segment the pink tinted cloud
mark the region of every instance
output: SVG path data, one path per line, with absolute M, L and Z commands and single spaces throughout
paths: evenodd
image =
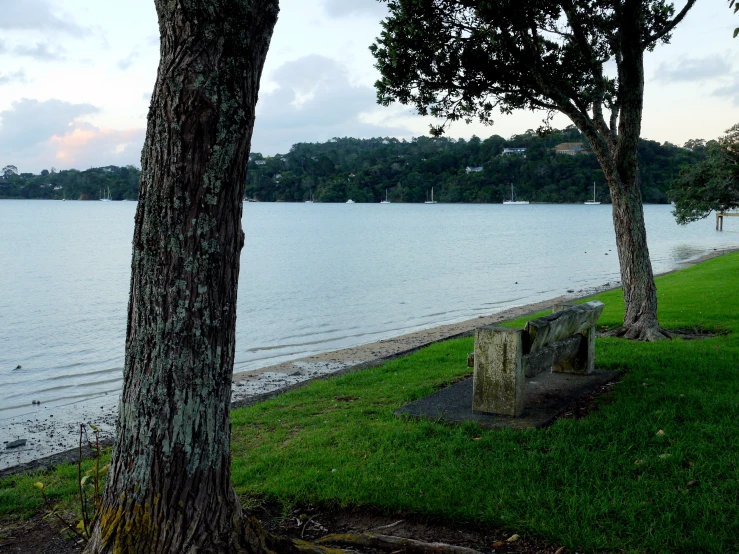
M 145 134 L 145 129 L 137 128 L 120 130 L 96 127 L 88 123 L 75 121 L 63 135 L 53 135 L 46 144 L 59 165 L 81 169 L 97 166 L 138 164 Z

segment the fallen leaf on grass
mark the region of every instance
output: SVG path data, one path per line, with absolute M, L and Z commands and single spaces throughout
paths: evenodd
M 565 547 L 563 546 L 559 548 L 555 551 L 555 554 L 563 554 L 564 550 L 565 552 Z
M 664 436 L 665 434 L 664 430 L 661 429 L 657 431 L 656 436 Z
M 504 541 L 498 541 L 492 544 L 493 549 L 494 548 L 500 548 L 506 546 L 507 543 Z
M 517 534 L 514 534 L 505 541 L 508 543 L 513 543 L 517 542 L 520 538 L 521 537 Z

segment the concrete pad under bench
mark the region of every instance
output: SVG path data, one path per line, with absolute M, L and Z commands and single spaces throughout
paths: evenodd
M 394 414 L 457 423 L 473 421 L 485 428 L 504 428 L 523 429 L 544 427 L 552 422 L 557 416 L 565 411 L 573 402 L 615 379 L 619 372 L 597 370 L 585 375 L 562 373 L 543 373 L 525 380 L 525 407 L 520 417 L 480 413 L 476 413 L 471 410 L 473 391 L 473 378 L 471 377 L 411 403 L 396 410 Z

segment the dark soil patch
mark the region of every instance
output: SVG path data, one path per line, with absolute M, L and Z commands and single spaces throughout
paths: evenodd
M 675 338 L 679 338 L 685 340 L 700 340 L 720 336 L 724 336 L 729 334 L 729 332 L 725 330 L 710 330 L 699 327 L 694 328 L 670 329 L 666 330 Z
M 560 547 L 522 538 L 513 543 L 506 542 L 515 532 L 494 528 L 457 525 L 402 514 L 386 515 L 369 508 L 320 508 L 312 506 L 298 506 L 285 514 L 278 504 L 267 503 L 255 509 L 254 513 L 272 532 L 293 538 L 308 540 L 315 540 L 330 534 L 339 533 L 369 533 L 407 538 L 433 543 L 438 542 L 475 549 L 485 554 L 496 553 L 526 554 L 543 553 L 555 553 Z M 369 548 L 343 548 L 358 554 L 387 554 L 387 552 Z
M 614 391 L 614 386 L 625 376 L 625 372 L 621 371 L 617 375 L 613 380 L 599 387 L 595 390 L 578 398 L 568 406 L 568 408 L 555 419 L 567 418 L 574 419 L 582 419 L 586 417 L 591 413 L 598 410 L 602 406 L 611 401 Z
M 20 522 L 0 521 L 0 552 L 11 554 L 80 554 L 84 548 L 77 543 L 78 538 L 68 538 L 58 522 L 50 519 L 44 519 L 42 515 L 38 515 L 30 519 Z
M 499 553 L 522 554 L 556 553 L 558 546 L 522 538 L 513 543 L 505 542 L 515 533 L 499 529 L 447 524 L 403 514 L 385 515 L 368 508 L 335 509 L 299 506 L 286 513 L 277 503 L 264 503 L 253 509 L 253 513 L 270 532 L 297 539 L 315 540 L 332 533 L 370 533 L 408 538 L 428 542 L 439 542 L 471 548 L 485 554 Z M 80 554 L 84 548 L 73 538 L 66 538 L 58 522 L 38 515 L 21 523 L 0 522 L 0 552 L 10 554 Z M 350 552 L 361 554 L 387 554 L 387 551 L 361 547 L 341 547 Z

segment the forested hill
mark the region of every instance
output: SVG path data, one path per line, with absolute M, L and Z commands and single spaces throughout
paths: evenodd
M 500 202 L 510 197 L 512 184 L 519 199 L 537 202 L 582 202 L 592 197 L 593 181 L 596 185 L 598 201 L 610 202 L 603 174 L 594 155 L 587 153 L 574 155 L 556 154 L 553 149 L 561 143 L 582 143 L 588 152 L 588 143 L 573 126 L 542 137 L 532 131 L 506 139 L 496 135 L 484 140 L 474 137 L 470 140 L 420 137 L 409 142 L 390 138 L 362 139 L 342 138 L 323 143 L 297 143 L 288 154 L 266 157 L 252 152 L 247 183 L 247 197 L 262 201 L 306 201 L 311 194 L 316 202 L 343 202 L 350 198 L 357 202 L 379 202 L 387 192 L 390 202 L 423 202 L 434 187 L 434 199 L 440 202 Z M 703 149 L 690 150 L 666 143 L 662 145 L 653 141 L 641 140 L 639 146 L 641 184 L 644 203 L 667 203 L 670 181 L 678 175 L 680 168 L 701 159 Z M 525 154 L 504 153 L 504 148 L 526 148 Z
M 136 200 L 138 195 L 140 171 L 133 166 L 120 167 L 110 166 L 79 171 L 74 169 L 58 171 L 54 170 L 44 170 L 38 175 L 27 173 L 18 173 L 14 166 L 6 166 L 0 177 L 0 198 L 95 200 L 109 196 L 114 200 Z
M 350 198 L 357 202 L 378 202 L 387 195 L 391 202 L 423 202 L 434 188 L 434 199 L 440 202 L 500 202 L 510 197 L 512 184 L 519 199 L 535 202 L 581 202 L 592 197 L 593 182 L 597 183 L 597 200 L 610 202 L 602 172 L 586 141 L 573 126 L 541 137 L 532 131 L 506 139 L 496 135 L 484 140 L 474 137 L 470 140 L 422 137 L 407 141 L 390 138 L 360 139 L 342 138 L 323 143 L 297 143 L 287 154 L 265 157 L 257 153 L 251 153 L 247 180 L 246 197 L 262 201 L 306 201 L 312 196 L 316 202 L 344 202 Z M 39 175 L 20 173 L 12 166 L 6 166 L 0 177 L 0 198 L 96 200 L 109 193 L 113 200 L 134 199 L 138 198 L 139 170 L 133 166 L 92 168 L 87 170 L 44 171 Z M 692 150 L 642 139 L 639 146 L 641 184 L 644 201 L 648 203 L 666 203 L 670 181 L 677 177 L 681 168 L 703 158 L 702 141 L 690 141 L 700 146 Z M 583 143 L 584 152 L 574 155 L 556 154 L 554 148 L 564 143 Z M 519 150 L 505 154 L 506 148 Z

